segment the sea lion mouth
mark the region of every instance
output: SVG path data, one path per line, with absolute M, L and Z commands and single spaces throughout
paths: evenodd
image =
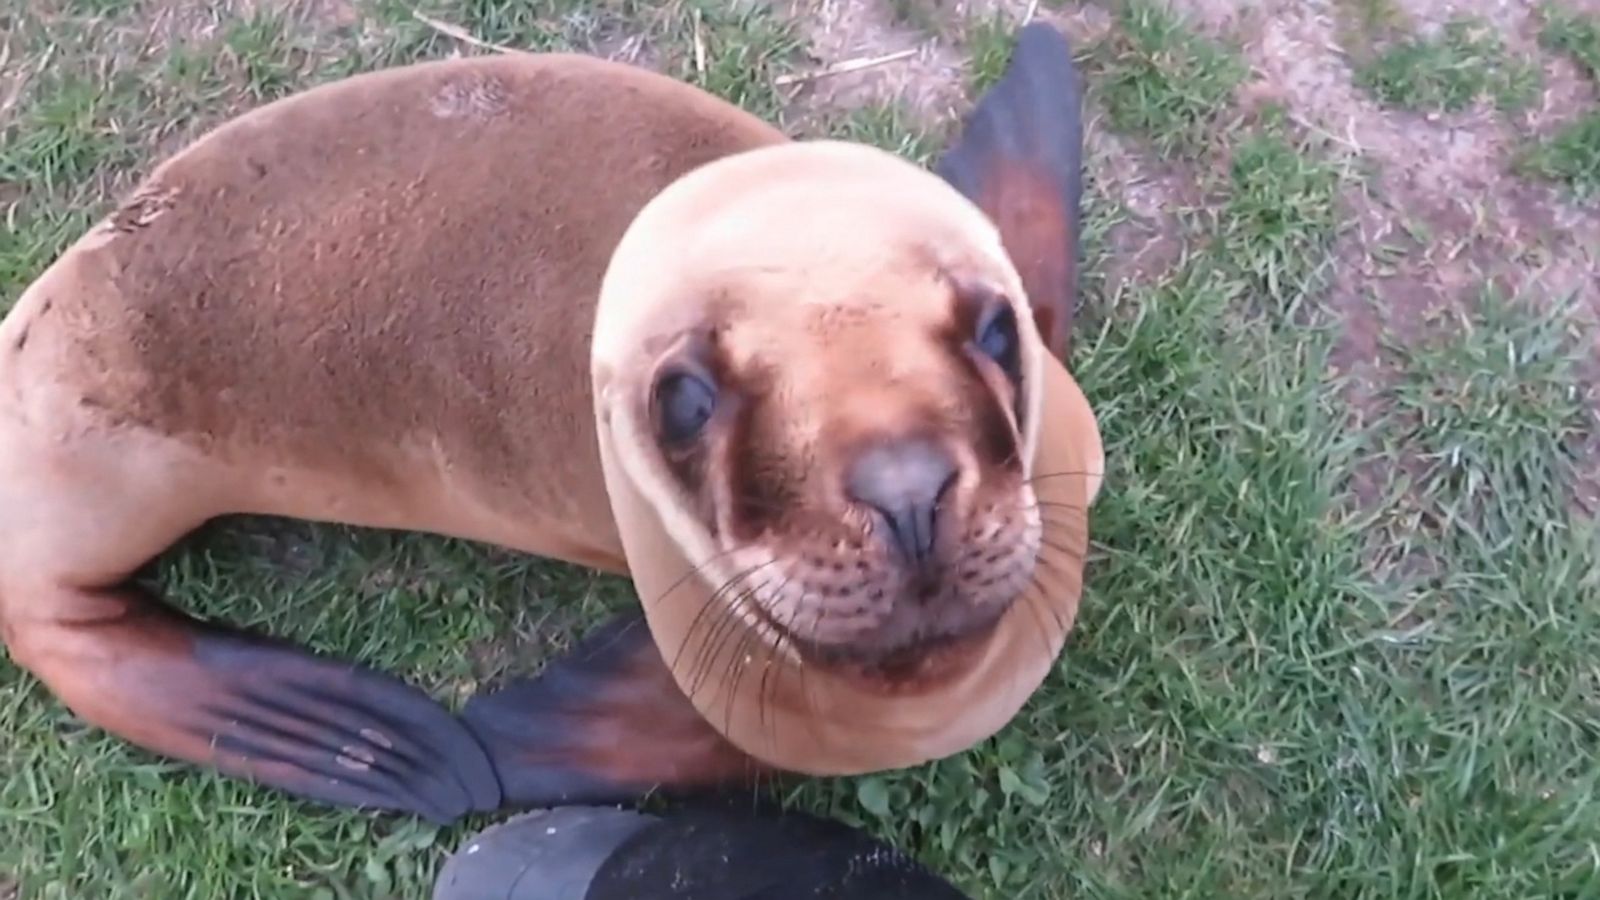
M 919 633 L 891 644 L 868 647 L 850 644 L 836 645 L 809 640 L 784 628 L 764 612 L 760 613 L 766 624 L 778 632 L 781 640 L 793 647 L 801 665 L 821 669 L 862 689 L 876 693 L 899 693 L 933 689 L 961 675 L 980 659 L 985 646 L 1010 608 L 1010 604 L 966 623 L 958 630 L 939 633 Z

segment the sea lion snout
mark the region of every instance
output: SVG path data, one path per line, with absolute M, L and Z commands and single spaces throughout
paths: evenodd
M 910 438 L 877 443 L 862 450 L 847 468 L 846 493 L 850 499 L 865 506 L 870 512 L 870 530 L 877 540 L 895 552 L 900 563 L 917 574 L 928 572 L 934 560 L 941 502 L 954 485 L 958 474 L 957 462 L 953 454 L 936 442 L 925 438 Z

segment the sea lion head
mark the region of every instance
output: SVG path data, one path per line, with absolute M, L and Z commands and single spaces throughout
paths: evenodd
M 714 160 L 677 180 L 645 205 L 614 250 L 597 305 L 591 363 L 597 430 L 610 503 L 652 635 L 689 700 L 732 744 L 775 767 L 821 775 L 896 768 L 961 751 L 1006 723 L 1048 673 L 1076 614 L 1087 542 L 1087 510 L 1099 488 L 1102 454 L 1092 412 L 1063 364 L 1073 305 L 1080 147 L 1076 78 L 1064 40 L 1047 26 L 1028 26 L 1008 71 L 969 117 L 965 132 L 932 172 L 880 149 L 829 140 L 781 143 Z
M 1042 345 L 1020 279 L 989 220 L 963 196 L 934 175 L 878 149 L 817 141 L 759 150 L 711 166 L 681 181 L 648 208 L 616 252 L 593 338 L 597 399 L 626 474 L 723 604 L 812 665 L 849 669 L 861 678 L 900 681 L 938 676 L 945 657 L 989 630 L 1029 587 L 1041 548 L 1042 520 L 1029 479 L 1038 425 Z

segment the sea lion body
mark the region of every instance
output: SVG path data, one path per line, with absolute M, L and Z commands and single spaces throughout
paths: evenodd
M 380 527 L 438 531 L 620 572 L 626 568 L 605 497 L 594 436 L 588 354 L 594 299 L 612 247 L 642 205 L 678 176 L 712 159 L 784 139 L 776 130 L 672 79 L 580 55 L 461 58 L 359 76 L 276 102 L 219 128 L 155 169 L 126 203 L 69 250 L 25 293 L 0 330 L 0 429 L 14 473 L 2 482 L 11 530 L 66 544 L 17 550 L 4 571 L 33 570 L 75 545 L 95 558 L 60 574 L 95 583 L 124 575 L 183 532 L 224 511 L 296 516 Z M 42 459 L 83 483 L 80 503 L 63 503 L 62 482 L 38 487 L 48 509 L 26 496 Z M 111 448 L 70 436 L 115 435 L 116 449 L 100 459 L 73 459 Z M 186 461 L 154 472 L 128 469 L 144 456 Z M 609 135 L 574 152 L 571 141 L 603 131 Z M 130 539 L 138 545 L 116 555 L 106 547 Z M 534 394 L 525 372 L 540 372 Z
M 1059 34 L 1030 25 L 1013 64 L 934 177 L 880 152 L 821 144 L 748 167 L 731 161 L 799 146 L 774 127 L 690 86 L 640 69 L 572 54 L 512 55 L 424 63 L 345 79 L 275 102 L 220 126 L 164 163 L 30 285 L 0 325 L 0 632 L 11 655 L 84 719 L 152 750 L 330 803 L 412 811 L 440 821 L 505 805 L 622 801 L 655 787 L 719 786 L 773 771 L 837 774 L 904 765 L 958 751 L 1000 727 L 1045 675 L 1076 614 L 1088 518 L 1102 463 L 1092 414 L 1061 362 L 1070 328 L 1077 221 L 1077 82 Z M 454 535 L 634 577 L 647 615 L 608 626 L 534 678 L 475 697 L 459 717 L 392 676 L 171 610 L 129 581 L 134 572 L 205 520 L 236 512 Z M 662 366 L 692 364 L 681 345 L 707 329 L 747 346 L 716 364 L 767 431 L 739 425 L 738 453 L 687 463 L 700 494 L 679 492 L 662 467 Z M 734 597 L 707 536 L 733 521 L 720 512 L 755 472 L 783 469 L 794 493 L 769 503 L 761 528 L 749 498 L 736 498 L 743 552 L 811 539 L 845 521 L 854 530 L 800 568 L 835 573 L 823 588 Z M 852 324 L 848 344 L 804 343 L 785 357 L 786 322 L 809 304 Z M 903 265 L 809 239 L 853 218 L 876 225 Z M 734 197 L 725 217 L 658 213 L 688 185 Z M 743 171 L 813 207 L 791 243 L 762 184 L 740 184 Z M 711 402 L 702 372 L 675 382 L 674 417 Z M 670 255 L 727 238 L 726 253 L 674 268 Z M 686 288 L 723 263 L 757 278 Z M 884 195 L 833 193 L 847 173 Z M 858 375 L 831 373 L 825 355 L 848 353 Z M 750 372 L 786 368 L 765 396 Z M 870 353 L 920 382 L 885 380 Z M 847 587 L 851 562 L 877 591 Z M 785 430 L 787 417 L 815 426 L 807 435 Z M 803 392 L 833 378 L 842 391 Z

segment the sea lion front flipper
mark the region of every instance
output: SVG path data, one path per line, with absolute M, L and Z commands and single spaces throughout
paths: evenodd
M 640 613 L 630 612 L 611 620 L 530 679 L 518 680 L 469 700 L 461 715 L 493 758 L 508 807 L 634 802 L 653 789 L 710 789 L 745 786 L 774 773 L 720 736 L 679 690 Z
M 1021 277 L 1041 333 L 1054 355 L 1066 362 L 1076 304 L 1076 274 L 1079 246 L 1082 164 L 1081 83 L 1066 38 L 1052 26 L 1037 21 L 1022 28 L 1007 69 L 964 120 L 958 140 L 934 165 L 935 172 L 980 207 L 998 227 L 1005 247 Z
M 410 812 L 444 825 L 470 812 L 497 809 L 501 794 L 486 754 L 458 719 L 414 686 L 352 663 L 321 657 L 293 644 L 194 621 L 131 588 L 91 592 L 58 587 L 59 597 L 30 597 L 29 607 L 66 611 L 49 619 L 18 616 L 6 622 L 7 639 L 18 662 L 35 674 L 83 720 L 154 752 L 200 764 L 308 799 L 342 806 Z

